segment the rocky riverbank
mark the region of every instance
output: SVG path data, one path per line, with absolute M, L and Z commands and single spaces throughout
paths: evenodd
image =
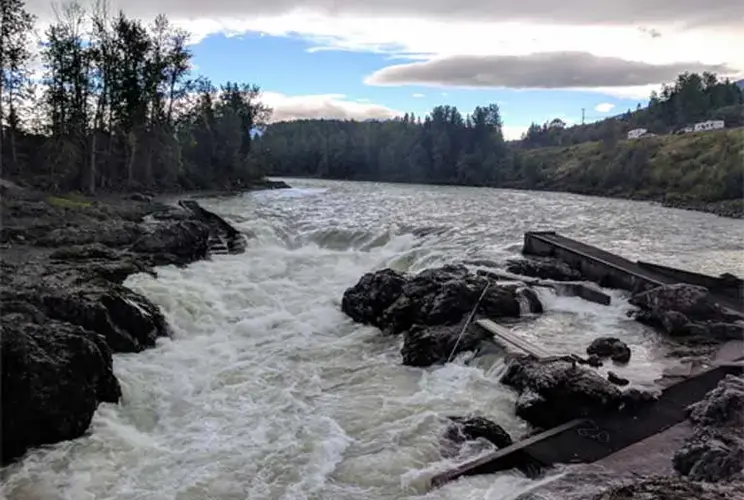
M 85 432 L 99 403 L 119 401 L 121 390 L 112 369 L 112 353 L 135 352 L 155 346 L 158 338 L 169 335 L 169 327 L 159 308 L 142 295 L 122 285 L 128 275 L 144 272 L 157 276 L 156 265 L 183 265 L 209 257 L 211 241 L 223 234 L 225 229 L 202 211 L 152 202 L 148 195 L 107 196 L 104 201 L 76 196 L 56 197 L 4 183 L 2 191 L 2 227 L 0 231 L 0 291 L 2 340 L 2 464 L 14 460 L 33 447 L 79 437 Z M 227 235 L 227 251 L 240 252 L 245 236 Z
M 402 336 L 401 360 L 404 365 L 424 367 L 449 362 L 460 353 L 471 352 L 473 356 L 494 351 L 494 335 L 471 322 L 479 318 L 519 320 L 522 315 L 542 314 L 543 307 L 530 284 L 562 285 L 583 279 L 579 271 L 552 259 L 520 259 L 507 262 L 503 270 L 472 272 L 466 265 L 449 265 L 412 275 L 386 269 L 366 274 L 343 294 L 342 310 L 354 321 L 378 327 L 385 336 Z M 630 416 L 656 399 L 658 392 L 640 390 L 610 371 L 605 379 L 595 368 L 607 362 L 623 365 L 632 362 L 632 348 L 617 338 L 599 336 L 586 348 L 587 358 L 574 355 L 541 357 L 504 352 L 507 366 L 500 379 L 501 383 L 517 392 L 515 413 L 537 430 L 551 428 L 576 418 L 597 416 L 609 413 L 625 413 Z M 701 492 L 703 498 L 733 498 L 729 496 L 705 496 L 710 489 L 697 481 L 740 480 L 744 459 L 741 435 L 732 429 L 744 427 L 744 421 L 736 412 L 744 411 L 742 379 L 729 377 L 703 401 L 690 408 L 690 418 L 695 424 L 695 431 L 674 457 L 674 468 L 687 478 L 650 478 L 606 492 L 596 499 L 634 498 L 623 494 L 637 492 L 645 498 L 677 498 L 662 496 L 671 492 Z M 685 284 L 675 284 L 642 290 L 629 295 L 629 303 L 636 308 L 630 314 L 638 321 L 652 326 L 701 363 L 725 341 L 744 339 L 744 324 L 739 313 L 720 307 L 706 288 Z M 480 415 L 455 416 L 443 437 L 448 455 L 465 441 L 484 439 L 499 448 L 510 445 L 512 438 L 497 424 Z M 540 467 L 524 456 L 515 458 L 514 466 L 531 475 Z

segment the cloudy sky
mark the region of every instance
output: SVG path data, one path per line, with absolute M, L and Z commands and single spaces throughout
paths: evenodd
M 161 12 L 192 33 L 195 70 L 219 82 L 227 80 L 257 82 L 265 91 L 265 101 L 275 109 L 274 119 L 290 119 L 299 117 L 382 118 L 410 111 L 422 115 L 438 104 L 453 104 L 467 112 L 476 105 L 497 102 L 502 110 L 507 137 L 517 137 L 532 121 L 541 122 L 558 117 L 570 123 L 581 121 L 582 108 L 590 121 L 645 104 L 651 90 L 683 71 L 710 71 L 739 78 L 744 76 L 744 0 L 624 0 L 615 2 L 591 0 L 365 0 L 108 0 L 114 8 L 123 8 L 129 15 L 149 19 Z M 52 18 L 49 0 L 27 0 L 27 5 L 43 22 Z

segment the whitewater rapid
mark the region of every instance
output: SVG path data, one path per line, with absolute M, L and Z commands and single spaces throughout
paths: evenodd
M 478 189 L 290 180 L 295 189 L 252 193 L 233 198 L 204 200 L 204 204 L 252 236 L 246 254 L 214 257 L 183 269 L 159 267 L 157 279 L 146 275 L 131 276 L 126 283 L 161 306 L 174 330 L 172 339 L 160 339 L 157 348 L 140 353 L 114 355 L 114 368 L 124 390 L 121 404 L 101 404 L 85 437 L 30 452 L 22 461 L 5 469 L 0 494 L 8 499 L 123 500 L 282 499 L 513 499 L 535 484 L 515 472 L 468 478 L 426 494 L 426 480 L 452 462 L 442 456 L 439 438 L 448 416 L 477 413 L 496 421 L 516 438 L 530 430 L 513 415 L 515 396 L 497 383 L 503 363 L 497 358 L 471 362 L 466 354 L 451 364 L 424 369 L 400 365 L 400 339 L 382 337 L 376 329 L 354 324 L 339 311 L 342 293 L 366 272 L 388 266 L 409 272 L 462 259 L 487 259 L 499 262 L 519 252 L 523 230 L 555 229 L 625 255 L 715 273 L 744 271 L 738 258 L 744 233 L 741 222 L 637 203 L 550 193 L 526 193 Z M 512 327 L 555 353 L 581 352 L 596 335 L 618 335 L 634 347 L 632 367 L 613 369 L 637 385 L 651 384 L 661 374 L 663 345 L 654 333 L 627 318 L 622 293 L 612 291 L 613 305 L 607 307 L 540 291 L 547 313 L 518 321 Z M 478 449 L 465 449 L 462 456 L 476 454 Z

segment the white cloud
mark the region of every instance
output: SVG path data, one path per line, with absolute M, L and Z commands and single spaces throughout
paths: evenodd
M 405 113 L 379 104 L 349 100 L 342 94 L 327 94 L 290 96 L 280 93 L 267 91 L 262 93 L 262 102 L 273 108 L 272 121 L 286 121 L 290 120 L 320 118 L 357 120 L 376 119 L 385 119 L 397 116 L 401 116 Z
M 502 126 L 502 130 L 505 140 L 517 140 L 521 139 L 522 135 L 528 130 L 529 126 L 513 125 L 506 125 L 506 124 Z
M 251 0 L 214 0 L 207 2 L 175 0 L 111 0 L 111 12 L 120 7 L 133 16 L 151 17 L 158 12 L 166 12 L 172 21 L 192 32 L 194 43 L 213 33 L 236 35 L 251 31 L 273 36 L 300 36 L 311 42 L 316 50 L 372 51 L 387 54 L 391 57 L 423 61 L 451 56 L 523 56 L 534 53 L 563 52 L 586 52 L 598 57 L 609 57 L 655 65 L 694 61 L 708 65 L 728 64 L 740 74 L 744 71 L 744 22 L 741 15 L 741 0 L 642 0 L 606 3 L 589 0 L 565 0 L 558 9 L 546 0 L 525 0 L 518 2 L 503 0 L 473 0 L 465 5 L 459 0 L 434 0 L 425 4 L 410 0 L 381 0 L 373 2 L 314 0 L 276 0 L 270 3 Z M 649 85 L 620 86 L 613 84 L 591 90 L 619 96 L 647 97 L 649 92 L 639 90 Z M 50 19 L 49 0 L 28 0 L 27 5 L 46 19 Z
M 614 107 L 615 109 L 615 104 L 609 103 L 601 103 L 597 105 L 596 105 L 594 109 L 598 112 L 605 113 L 609 113 Z
M 424 98 L 425 96 L 425 94 L 419 93 L 415 93 L 411 95 L 413 96 L 411 97 L 418 98 Z

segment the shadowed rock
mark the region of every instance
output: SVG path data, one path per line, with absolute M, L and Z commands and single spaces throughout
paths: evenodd
M 545 258 L 531 258 L 527 259 L 515 259 L 507 262 L 506 270 L 511 273 L 519 275 L 543 279 L 558 281 L 581 281 L 583 278 L 580 272 L 561 261 L 555 259 Z
M 631 357 L 631 352 L 627 344 L 616 338 L 612 337 L 600 337 L 595 339 L 586 350 L 587 354 L 591 355 L 595 355 L 601 358 L 610 358 L 614 361 L 620 363 L 627 363 Z
M 25 304 L 7 304 L 3 304 L 2 333 L 2 456 L 3 463 L 22 455 L 28 448 L 78 437 L 85 432 L 97 407 L 100 402 L 117 402 L 121 394 L 118 382 L 113 374 L 111 352 L 102 336 L 69 323 L 43 318 L 41 311 L 35 311 Z

